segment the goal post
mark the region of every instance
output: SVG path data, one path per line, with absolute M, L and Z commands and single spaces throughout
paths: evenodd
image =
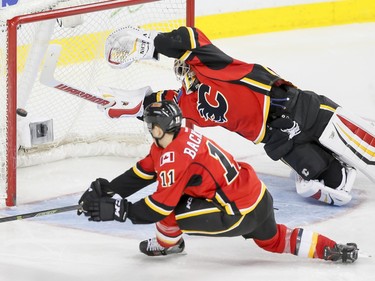
M 94 103 L 79 97 L 83 93 L 101 94 L 100 87 L 111 87 L 130 91 L 148 86 L 155 90 L 175 88 L 179 86 L 173 75 L 173 60 L 163 57 L 158 61 L 140 61 L 123 70 L 111 69 L 104 60 L 104 45 L 106 37 L 114 30 L 120 27 L 130 25 L 162 31 L 169 31 L 182 25 L 194 26 L 194 0 L 130 0 L 124 1 L 66 0 L 36 0 L 23 3 L 5 10 L 0 17 L 1 30 L 0 46 L 0 206 L 16 206 L 17 190 L 17 168 L 64 159 L 70 157 L 79 157 L 101 155 L 142 156 L 150 144 L 142 122 L 134 118 L 109 119 Z M 57 57 L 57 64 L 54 75 L 58 81 L 75 86 L 71 92 L 79 88 L 79 94 L 72 94 L 47 87 L 40 80 L 41 72 L 52 50 L 59 50 Z M 17 109 L 25 109 L 25 112 L 17 111 Z

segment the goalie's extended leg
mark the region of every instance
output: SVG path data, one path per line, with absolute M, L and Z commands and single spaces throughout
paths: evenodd
M 344 108 L 338 107 L 326 127 L 319 139 L 320 143 L 335 153 L 339 159 L 348 165 L 353 167 L 362 172 L 374 182 L 375 182 L 375 126 L 369 122 L 356 115 L 346 111 Z

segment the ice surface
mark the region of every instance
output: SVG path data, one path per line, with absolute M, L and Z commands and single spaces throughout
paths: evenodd
M 350 205 L 341 208 L 321 205 L 311 200 L 301 198 L 294 192 L 293 182 L 289 177 L 289 168 L 282 163 L 274 162 L 265 156 L 261 146 L 256 146 L 219 128 L 202 130 L 241 160 L 252 164 L 271 191 L 275 200 L 275 211 L 278 221 L 293 226 L 300 226 L 326 235 L 339 242 L 357 242 L 362 253 L 356 264 L 346 265 L 269 253 L 260 249 L 251 241 L 246 241 L 242 238 L 224 238 L 186 237 L 186 254 L 174 256 L 151 258 L 138 253 L 138 242 L 154 234 L 153 226 L 135 226 L 128 222 L 91 223 L 71 212 L 13 222 L 0 223 L 0 281 L 61 280 L 164 280 L 279 280 L 375 280 L 375 258 L 367 256 L 375 253 L 374 233 L 375 227 L 375 185 L 362 174 L 358 174 L 353 193 L 354 198 Z M 285 78 L 303 89 L 309 89 L 328 96 L 337 102 L 371 120 L 375 120 L 375 85 L 372 68 L 375 63 L 375 24 L 356 24 L 318 29 L 310 29 L 217 40 L 216 44 L 229 54 L 243 60 L 268 66 Z M 80 195 L 96 177 L 113 178 L 133 165 L 136 160 L 111 157 L 95 157 L 97 158 L 72 159 L 18 170 L 18 207 L 0 210 L 1 216 L 7 216 L 75 204 Z M 135 200 L 152 191 L 152 186 L 131 198 Z

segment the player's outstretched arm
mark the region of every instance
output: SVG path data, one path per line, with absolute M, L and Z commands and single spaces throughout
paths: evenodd
M 85 207 L 87 207 L 88 202 L 89 202 L 94 199 L 98 199 L 104 197 L 110 197 L 114 195 L 114 193 L 110 188 L 108 180 L 102 178 L 98 178 L 90 184 L 90 186 L 83 194 L 80 198 L 78 202 L 78 204 L 82 206 L 82 208 L 77 209 L 77 214 L 80 215 L 84 213 Z

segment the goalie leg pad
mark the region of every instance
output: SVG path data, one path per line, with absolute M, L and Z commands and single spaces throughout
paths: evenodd
M 333 115 L 319 139 L 319 142 L 324 146 L 336 154 L 338 159 L 362 172 L 375 183 L 375 125 L 347 111 L 343 108 L 339 107 Z
M 347 192 L 348 193 L 350 193 L 352 189 L 357 173 L 356 169 L 355 169 L 351 167 L 346 167 L 342 169 L 343 178 L 342 182 L 339 187 L 336 188 L 336 190 L 343 190 Z
M 341 188 L 333 189 L 329 187 L 324 185 L 323 181 L 313 180 L 306 181 L 296 173 L 296 189 L 297 193 L 303 197 L 310 197 L 322 202 L 332 205 L 341 206 L 346 204 L 351 201 L 352 197 L 347 190 L 350 190 L 355 178 L 355 173 L 351 173 L 350 179 L 346 180 L 344 184 Z M 347 189 L 345 187 L 348 183 Z

